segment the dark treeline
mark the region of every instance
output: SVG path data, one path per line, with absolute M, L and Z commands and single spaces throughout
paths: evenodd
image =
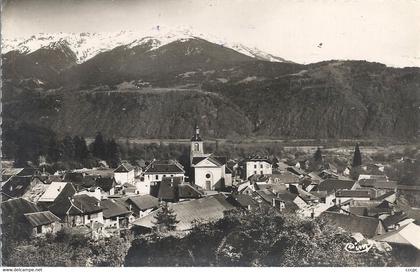
M 33 126 L 26 124 L 22 124 L 14 128 L 8 128 L 3 136 L 3 157 L 14 160 L 14 167 L 25 167 L 32 163 L 33 165 L 48 164 L 53 165 L 56 170 L 61 169 L 66 169 L 98 166 L 98 161 L 106 161 L 110 167 L 117 167 L 121 160 L 121 155 L 120 148 L 114 139 L 107 139 L 99 132 L 92 143 L 88 146 L 84 137 L 76 136 L 66 136 L 60 139 L 55 133 L 50 130 Z

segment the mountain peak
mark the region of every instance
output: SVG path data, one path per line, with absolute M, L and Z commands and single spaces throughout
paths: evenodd
M 23 54 L 28 54 L 42 48 L 48 48 L 53 49 L 59 47 L 67 46 L 76 56 L 78 63 L 82 63 L 100 53 L 108 51 L 120 46 L 124 46 L 131 48 L 141 45 L 146 45 L 151 51 L 167 44 L 177 41 L 183 42 L 195 39 L 201 39 L 230 48 L 243 54 L 261 60 L 275 62 L 286 62 L 283 58 L 277 57 L 263 51 L 240 44 L 231 42 L 209 35 L 205 35 L 201 33 L 194 33 L 191 29 L 185 28 L 177 28 L 171 29 L 164 27 L 157 26 L 146 32 L 123 31 L 117 32 L 103 32 L 91 33 L 87 32 L 77 33 L 41 33 L 27 37 L 16 38 L 12 39 L 4 38 L 2 40 L 3 53 L 16 50 Z

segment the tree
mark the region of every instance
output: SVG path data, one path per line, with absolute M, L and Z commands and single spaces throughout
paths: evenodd
M 321 148 L 320 150 L 319 146 L 314 154 L 314 159 L 315 163 L 319 163 L 318 164 L 322 163 L 323 160 L 322 155 Z
M 362 165 L 362 160 L 361 153 L 359 148 L 359 144 L 357 143 L 355 147 L 355 149 L 353 157 L 352 167 L 357 167 Z
M 106 147 L 107 155 L 107 161 L 110 166 L 114 168 L 118 166 L 121 162 L 121 154 L 120 149 L 118 145 L 113 138 L 111 140 L 107 142 L 107 149 Z
M 47 154 L 47 161 L 51 163 L 52 162 L 56 162 L 62 159 L 63 153 L 63 145 L 54 137 L 52 137 L 48 145 Z
M 106 144 L 104 139 L 101 133 L 99 132 L 98 132 L 93 143 L 92 144 L 92 155 L 100 159 L 104 159 L 105 161 L 107 152 L 106 149 Z
M 253 212 L 235 211 L 228 212 L 222 219 L 208 223 L 196 223 L 186 236 L 182 237 L 157 235 L 153 233 L 147 236 L 142 236 L 134 240 L 125 260 L 125 266 L 265 266 L 389 266 L 395 265 L 395 257 L 389 253 L 379 252 L 375 248 L 362 255 L 350 253 L 343 249 L 346 244 L 352 242 L 351 234 L 338 229 L 322 218 L 312 219 L 304 219 L 292 214 L 280 214 L 272 209 L 262 209 Z
M 79 161 L 80 162 L 85 162 L 86 158 L 87 160 L 89 156 L 89 151 L 85 140 L 83 137 L 75 136 L 73 139 L 74 149 L 75 147 L 75 159 Z
M 70 136 L 65 136 L 65 137 L 63 140 L 63 160 L 66 161 L 71 161 L 75 159 L 75 146 L 73 140 Z
M 154 217 L 155 221 L 156 222 L 152 222 L 155 224 L 155 230 L 157 230 L 163 232 L 168 231 L 172 231 L 176 229 L 176 225 L 179 221 L 176 219 L 176 215 L 172 209 L 170 208 L 166 202 L 162 202 L 160 209 L 156 214 Z

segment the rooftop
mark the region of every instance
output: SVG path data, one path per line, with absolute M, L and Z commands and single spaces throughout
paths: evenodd
M 55 222 L 59 222 L 61 221 L 60 218 L 59 218 L 49 211 L 40 211 L 42 212 L 25 213 L 24 215 L 29 222 L 33 227 L 50 224 Z

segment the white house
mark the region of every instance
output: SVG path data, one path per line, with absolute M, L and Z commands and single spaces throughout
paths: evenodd
M 174 160 L 154 160 L 148 165 L 144 171 L 143 180 L 137 180 L 136 185 L 139 194 L 150 194 L 150 187 L 156 184 L 166 177 L 180 177 L 182 181 L 184 181 L 185 175 L 185 171 L 182 165 L 178 161 Z
M 127 162 L 122 162 L 114 171 L 114 177 L 117 184 L 121 184 L 128 183 L 133 184 L 134 182 L 135 174 L 135 170 L 133 166 Z
M 272 173 L 272 165 L 270 161 L 268 159 L 259 157 L 260 156 L 254 156 L 254 157 L 247 159 L 241 163 L 243 165 L 244 169 L 244 179 L 248 179 L 250 176 L 255 175 L 271 175 Z
M 194 135 L 191 140 L 190 159 L 193 177 L 195 185 L 197 185 L 208 191 L 213 190 L 221 189 L 227 186 L 232 186 L 232 170 L 226 166 L 227 161 L 226 157 L 218 156 L 211 154 L 205 154 L 204 151 L 203 141 L 200 136 L 199 132 L 199 128 L 196 126 Z

